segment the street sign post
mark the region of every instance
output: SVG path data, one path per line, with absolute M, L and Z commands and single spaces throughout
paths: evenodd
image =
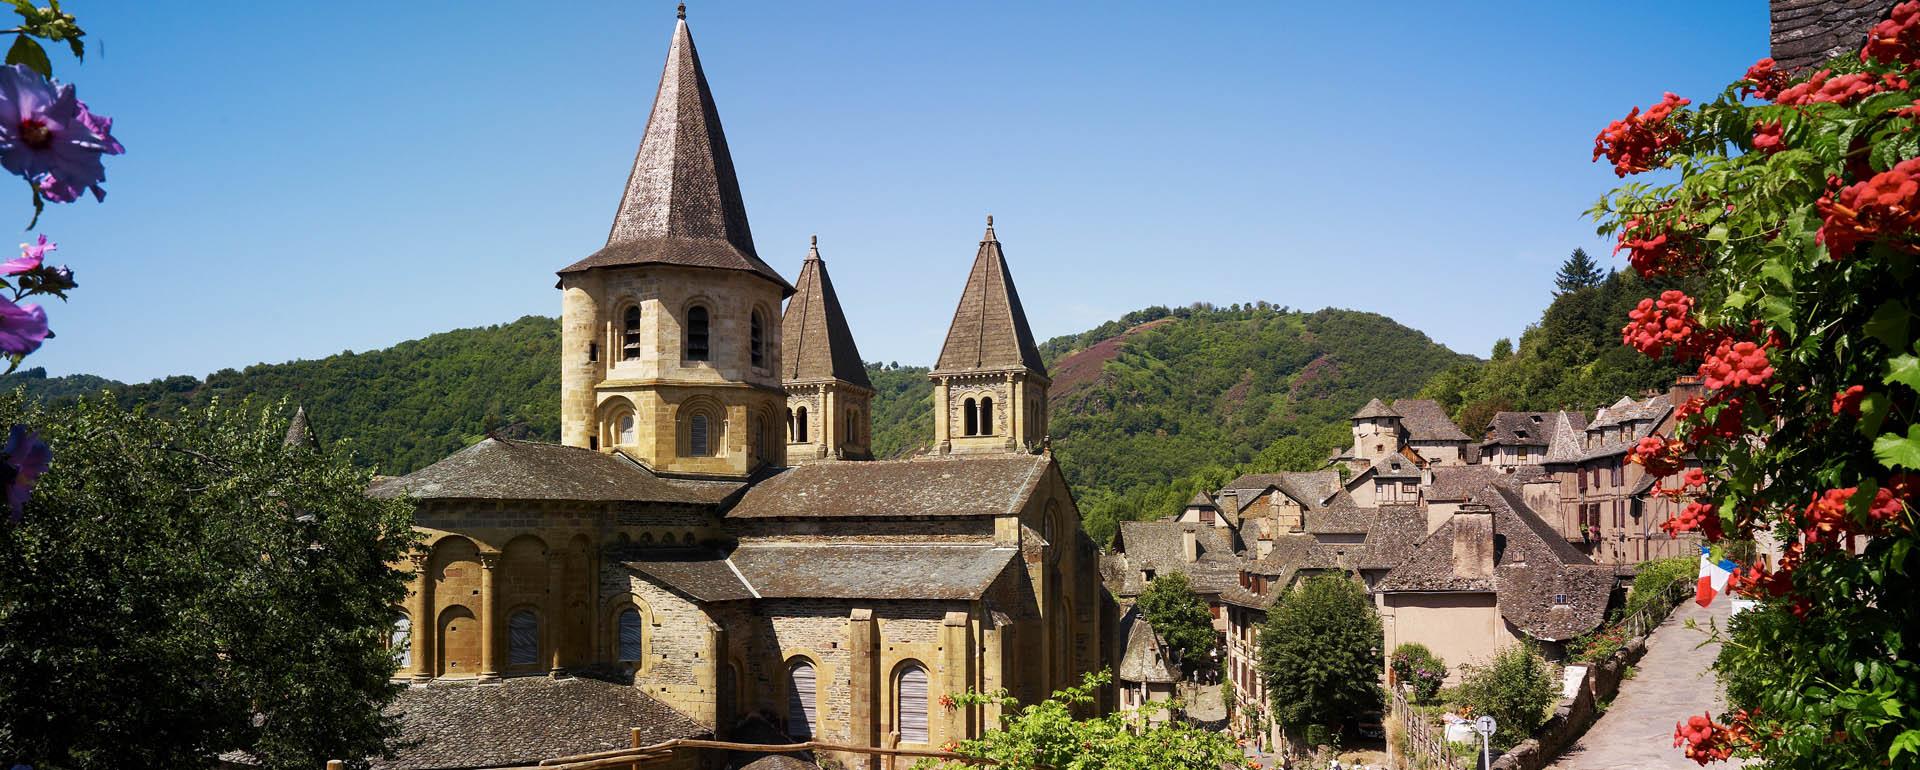
M 1482 715 L 1473 722 L 1473 729 L 1482 736 L 1483 752 L 1483 768 L 1490 770 L 1491 766 L 1490 747 L 1490 739 L 1497 729 L 1497 721 L 1490 715 Z

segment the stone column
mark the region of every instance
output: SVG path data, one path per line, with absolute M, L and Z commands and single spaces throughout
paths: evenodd
M 950 427 L 951 415 L 950 394 L 947 382 L 943 379 L 936 381 L 933 396 L 933 417 L 935 424 L 934 448 L 936 454 L 946 454 L 950 452 Z
M 822 386 L 822 418 L 820 427 L 821 445 L 821 457 L 838 458 L 840 446 L 841 419 L 837 394 L 831 385 Z
M 479 608 L 481 665 L 478 677 L 481 682 L 498 682 L 501 663 L 498 657 L 500 649 L 497 639 L 501 630 L 496 620 L 498 599 L 496 573 L 502 556 L 498 551 L 480 553 L 481 579 Z
M 1004 406 L 1008 428 L 1006 445 L 1009 449 L 1018 450 L 1023 448 L 1024 436 L 1022 432 L 1024 421 L 1023 415 L 1025 407 L 1021 394 L 1021 389 L 1018 375 L 1011 373 L 1006 375 L 1008 405 Z
M 556 678 L 563 674 L 565 665 L 562 656 L 562 651 L 565 645 L 566 595 L 564 576 L 566 554 L 550 547 L 547 554 L 549 568 L 547 598 L 545 604 L 546 616 L 542 621 L 547 639 L 549 663 L 549 676 Z
M 850 704 L 849 709 L 849 741 L 851 745 L 865 747 L 880 746 L 876 732 L 879 699 L 877 667 L 878 663 L 876 628 L 871 609 L 857 608 L 850 612 L 847 627 Z M 863 755 L 856 761 L 858 767 L 873 770 L 877 765 L 875 755 Z
M 968 612 L 952 611 L 945 614 L 940 635 L 941 642 L 938 677 L 939 689 L 943 694 L 956 696 L 967 691 L 969 661 L 972 656 L 968 630 L 969 621 Z M 928 736 L 936 744 L 967 737 L 966 709 L 948 710 L 933 702 L 929 707 L 929 721 L 936 721 L 936 715 L 942 715 L 937 721 L 943 725 L 939 733 Z
M 412 678 L 417 682 L 423 683 L 432 679 L 435 673 L 433 641 L 438 627 L 433 611 L 433 577 L 430 572 L 430 554 L 416 554 L 411 557 L 415 586 L 408 600 L 408 612 L 411 624 L 409 644 L 412 666 Z

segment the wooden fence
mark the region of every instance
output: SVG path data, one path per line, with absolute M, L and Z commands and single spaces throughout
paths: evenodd
M 1680 580 L 1672 584 L 1661 592 L 1659 601 L 1650 603 L 1634 614 L 1621 620 L 1620 627 L 1625 631 L 1624 638 L 1632 639 L 1645 637 L 1668 617 L 1678 605 L 1697 590 L 1697 581 Z
M 1396 687 L 1392 692 L 1391 715 L 1406 746 L 1410 766 L 1435 770 L 1469 770 L 1479 765 L 1477 754 L 1463 757 L 1456 753 L 1453 745 L 1445 739 L 1444 729 L 1410 707 L 1403 689 Z

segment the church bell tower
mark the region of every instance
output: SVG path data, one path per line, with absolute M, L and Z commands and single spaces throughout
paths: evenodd
M 935 385 L 935 452 L 942 454 L 1037 451 L 1047 435 L 1049 375 L 1042 363 L 990 217 L 936 366 L 930 373 Z
M 784 465 L 786 444 L 781 426 L 786 400 L 781 381 L 780 304 L 794 288 L 758 257 L 716 106 L 681 7 L 648 123 L 604 248 L 558 272 L 562 299 L 562 442 L 568 445 L 624 454 L 660 473 L 739 478 L 765 465 Z

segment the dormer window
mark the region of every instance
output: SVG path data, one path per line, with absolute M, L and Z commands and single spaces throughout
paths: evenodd
M 1568 603 L 1568 599 L 1567 595 L 1562 593 L 1554 595 L 1554 606 L 1566 606 Z
M 1542 417 L 1537 415 L 1530 416 L 1530 418 L 1533 423 L 1538 424 L 1542 422 Z

